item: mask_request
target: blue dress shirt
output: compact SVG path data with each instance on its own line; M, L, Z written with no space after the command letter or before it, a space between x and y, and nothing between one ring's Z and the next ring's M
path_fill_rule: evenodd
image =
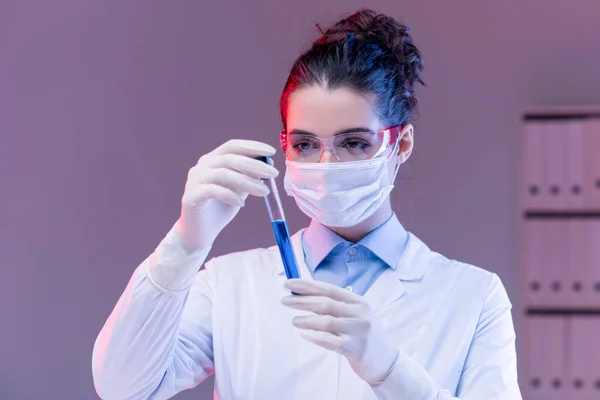
M408 235L394 213L387 221L366 236L356 244L347 241L323 225L313 220L304 233L302 239L305 261L314 279L327 282L337 286L344 287L360 295L364 295L373 282L388 268L396 269L400 257L406 246Z

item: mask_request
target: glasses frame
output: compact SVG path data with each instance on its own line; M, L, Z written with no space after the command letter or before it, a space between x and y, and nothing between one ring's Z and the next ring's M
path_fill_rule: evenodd
M404 125L398 125L378 130L376 134L385 138L386 136L390 138L387 143L383 142L381 147L371 159L373 159L379 156L389 147L393 147L397 140L400 133L404 127ZM334 155L338 162L345 162L340 160L334 148L333 143L337 137L345 134L339 134L326 139L315 136L316 139L320 141L322 150L318 159L320 160L324 152L328 150ZM286 154L288 139L288 134L284 129L280 134L280 145L285 155Z

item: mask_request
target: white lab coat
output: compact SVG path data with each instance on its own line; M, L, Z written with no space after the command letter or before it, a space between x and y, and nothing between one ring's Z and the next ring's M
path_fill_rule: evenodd
M302 400L444 400L458 398L462 400L521 400L517 383L514 329L510 313L511 304L497 275L479 268L446 258L432 250L410 233L408 243L396 269L386 269L364 296L382 321L389 335L402 353L392 373L383 384L373 388L355 374L344 357L306 341L292 324L292 317L304 313L282 306L281 299L288 294L283 285L285 275L277 247L235 253L212 259L196 276L190 294L161 294L144 275L144 263L140 266L99 336L94 349L94 378L98 393L106 399L165 399L186 388L193 387L215 370L215 392L220 400L267 400L271 399ZM292 237L295 253L302 256L301 231ZM298 256L299 267L303 278L312 279L303 257Z

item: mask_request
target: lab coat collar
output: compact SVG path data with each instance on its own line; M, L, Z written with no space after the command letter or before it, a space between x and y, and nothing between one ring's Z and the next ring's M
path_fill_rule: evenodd
M424 274L429 265L430 259L433 253L428 246L412 233L408 232L408 238L406 247L399 260L396 270L399 279L407 281L420 280Z
M387 268L365 293L364 297L374 310L378 311L393 303L403 295L405 288L403 281L417 281L421 279L429 265L431 252L425 244L412 234L408 232L408 242L406 248L402 254L395 269Z

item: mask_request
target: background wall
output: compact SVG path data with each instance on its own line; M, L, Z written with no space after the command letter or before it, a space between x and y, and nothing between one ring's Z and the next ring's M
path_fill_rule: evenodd
M0 282L0 399L96 399L91 377L92 343L135 267L151 252L176 219L187 169L203 154L230 138L251 138L277 145L279 94L293 60L317 36L314 23L325 25L363 5L393 14L412 27L415 41L425 55L427 88L420 91L421 117L417 123L416 152L403 172L404 182L395 193L395 207L403 223L437 251L499 273L512 296L516 293L516 141L522 109L533 105L600 104L600 53L598 49L599 2L593 0L407 1L306 0L302 1L150 1L106 2L75 0L36 1L4 0L0 2L0 249L3 273ZM263 201L254 198L220 237L212 255L274 243ZM177 399L210 399L212 390L211 379ZM286 208L293 231L303 226L307 221L287 199Z

